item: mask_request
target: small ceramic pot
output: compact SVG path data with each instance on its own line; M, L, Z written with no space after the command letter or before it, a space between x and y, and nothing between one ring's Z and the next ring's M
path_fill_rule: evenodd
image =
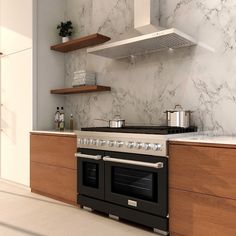
M66 37L62 37L62 43L68 42L69 41L69 37L68 36Z

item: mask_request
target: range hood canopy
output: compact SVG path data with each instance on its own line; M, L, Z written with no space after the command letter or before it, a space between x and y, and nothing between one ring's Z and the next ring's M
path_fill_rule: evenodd
M134 25L135 29L144 35L111 43L106 43L106 44L90 48L87 49L87 52L93 54L114 59L119 59L148 53L152 52L165 50L170 49L175 49L183 47L187 47L192 46L197 44L196 40L190 36L174 28L168 29L164 29L159 25L160 19L159 0L134 0Z

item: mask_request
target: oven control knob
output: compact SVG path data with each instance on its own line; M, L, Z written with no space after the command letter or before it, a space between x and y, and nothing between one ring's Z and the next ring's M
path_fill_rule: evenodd
M88 146L90 143L90 139L86 139L85 142Z
M136 145L134 145L136 149L141 149L142 147L142 143L138 142L136 143L134 144Z
M152 148L154 151L158 151L161 150L162 146L161 144L154 144L153 143Z
M90 145L93 145L94 140L92 139L90 139L89 142Z
M102 140L99 141L99 146L102 146L106 144L106 141Z
M121 141L116 141L115 144L115 146L119 148L123 146L124 143Z
M84 144L84 139L82 137L80 140L80 144Z
M85 137L82 141L82 144L86 145L89 144L89 140L86 138Z
M97 140L95 139L90 139L90 145L96 145L97 144Z
M92 140L92 145L96 145L97 144L97 140L95 139Z
M80 140L80 144L83 144L81 145L86 144L84 142L84 138L81 138Z
M108 142L107 140L107 144L109 147L113 147L114 145L114 141L109 140Z
M130 149L134 147L134 142L127 142L126 144L127 148L131 148Z
M149 150L151 147L152 146L148 143L144 143L144 145L143 146L145 150Z
M100 145L100 141L101 140L97 139L95 144L97 145L95 146L99 146Z

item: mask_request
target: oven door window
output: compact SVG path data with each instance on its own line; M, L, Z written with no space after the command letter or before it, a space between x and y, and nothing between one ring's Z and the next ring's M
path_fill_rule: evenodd
M104 156L102 151L98 150L82 149L77 150L82 154L82 155L78 157L77 162L77 194L92 197L100 199L104 199L104 190L105 192L104 183L104 161L99 158L97 161L97 155L101 156L101 157ZM84 157L82 156L85 155ZM87 154L87 159L86 157Z
M139 199L153 202L157 202L158 201L157 197L158 195L157 191L158 191L157 185L158 179L157 173L150 172L146 171L133 169L129 168L119 167L113 166L111 175L112 173L111 179L112 177L111 186L111 191L118 194L125 195L130 197L134 197Z
M166 216L168 213L168 197L167 193L168 185L168 167L167 158L152 156L147 156L138 154L107 152L106 151L104 160L105 164L105 176L106 174L105 183L105 200L116 204L122 206L161 216ZM148 165L137 163L137 166L135 162L152 163L156 163L160 162L163 163L163 168L156 168Z
M83 162L83 185L89 187L94 188L98 188L99 186L99 165L97 163L87 162Z

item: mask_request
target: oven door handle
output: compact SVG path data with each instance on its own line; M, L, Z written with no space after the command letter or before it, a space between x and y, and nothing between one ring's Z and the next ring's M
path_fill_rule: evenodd
M112 162L126 164L134 165L138 166L149 167L153 168L160 169L164 167L164 163L160 162L156 163L152 163L137 161L121 159L116 158L112 158L108 156L104 156L106 157L103 157L103 160L107 162Z
M97 161L102 159L102 156L100 155L91 155L79 153L75 153L75 157L86 158L86 159L97 160Z

